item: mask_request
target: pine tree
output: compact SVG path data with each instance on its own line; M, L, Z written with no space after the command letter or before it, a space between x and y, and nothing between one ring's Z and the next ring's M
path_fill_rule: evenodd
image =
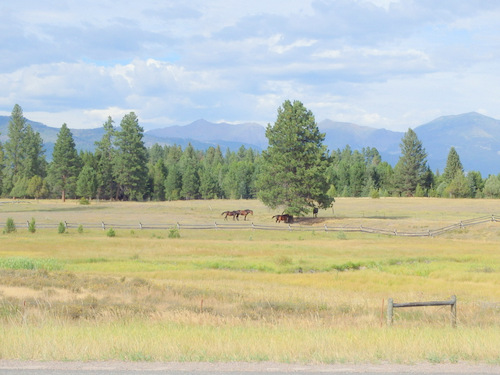
M142 200L146 192L148 172L147 167L147 152L143 140L143 128L139 126L138 117L132 112L123 117L120 125L121 129L116 134L116 142L115 140L116 150L114 160L114 177L118 185L117 194L117 199L130 200L128 199L138 200Z
M262 163L257 186L259 191L258 195L264 204L272 208L283 207L287 213L295 215L302 215L309 212L311 207L316 206L323 208L329 207L333 199L326 194L329 186L326 180L326 170L328 166L328 156L326 147L323 143L325 135L320 133L312 112L306 109L300 101L291 102L287 100L278 110L277 120L273 126L269 124L266 130L269 146L262 154Z
M77 178L79 174L80 163L72 133L65 123L64 123L59 131L52 156L52 161L49 167L49 172L48 176L53 190L58 193L61 193L61 197L64 203L67 195L75 195Z
M182 171L182 187L181 194L183 198L188 199L193 199L198 197L199 193L200 180L199 175L199 163L197 154L190 142L185 149L179 161L180 170Z
M103 124L104 130L105 132L100 141L95 143L96 147L95 153L97 160L97 197L100 199L111 199L114 195L116 191L116 184L113 177L113 160L114 156L113 141L114 131L112 117L108 117L107 122Z
M98 183L97 178L97 174L94 168L90 164L85 164L82 169L78 177L76 189L76 192L79 197L83 197L89 200L96 196Z
M24 117L22 108L17 103L13 109L11 114L11 118L8 125L8 140L5 144L5 165L3 182L4 184L3 190L7 195L12 190L18 178L24 156L23 143L25 138L26 126L26 121Z
M152 196L153 200L158 201L165 201L165 189L166 169L164 163L162 159L158 159L154 165L152 169L152 177L153 189Z
M182 186L182 175L179 170L178 166L175 164L168 167L168 173L167 177L165 181L165 198L168 200L176 200L180 199L181 190Z
M394 183L396 191L405 196L414 196L418 185L419 185L423 188L428 188L426 179L428 169L426 159L427 155L420 140L412 129L409 129L402 139L400 146L402 154L394 170Z
M449 184L453 180L459 175L463 175L463 167L458 154L454 147L451 147L447 158L447 162L442 177L443 181Z

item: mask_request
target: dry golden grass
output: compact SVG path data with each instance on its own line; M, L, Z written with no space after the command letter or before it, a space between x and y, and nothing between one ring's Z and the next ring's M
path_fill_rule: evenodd
M16 233L0 235L0 264L0 358L46 360L93 360L116 359L142 361L260 361L337 363L390 361L399 363L477 361L499 364L500 339L500 223L490 222L433 238L409 238L357 233L293 232L238 230L181 230L181 239L170 239L166 230L116 229L116 237L109 238L103 230L87 229L81 234L74 229L62 235L55 229L40 229L33 234L20 227ZM17 222L25 222L34 217L37 223L56 223L63 221L82 223L222 222L221 212L228 209L253 208L254 216L248 218L257 224L272 224L273 213L256 201L199 201L152 203L94 203L89 206L78 206L75 202L35 201L27 204L0 204L0 223L11 217ZM434 229L471 218L500 213L500 202L492 200L398 199L339 199L335 205L335 216L331 211L320 211L320 218L303 218L298 225L364 226L408 230ZM385 327L385 303L388 297L400 302L449 299L454 293L458 299L458 329L450 328L450 306L395 310L394 327Z

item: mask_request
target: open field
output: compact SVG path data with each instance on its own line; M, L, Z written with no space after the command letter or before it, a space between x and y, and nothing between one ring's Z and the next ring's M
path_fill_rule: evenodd
M500 200L396 199L362 199L338 198L333 210L320 211L318 218L303 218L298 224L302 226L318 226L318 231L180 230L180 238L169 238L169 230L116 229L116 237L107 237L104 230L83 228L83 234L74 229L62 235L53 229L39 229L33 234L21 227L14 233L0 235L0 359L49 360L210 361L270 361L298 363L344 363L348 362L439 363L467 361L500 364L500 223L491 222L434 237L412 238L343 232L325 233L320 230L322 225L357 225L402 231L435 229L472 218L500 213ZM0 225L4 225L8 217L24 224L33 217L38 224L65 221L73 223L203 223L223 222L222 211L248 208L254 210L253 223L273 225L272 212L256 201L216 201L93 203L89 206L51 201L16 203L4 201L0 205ZM450 328L450 307L431 307L395 310L394 326L385 327L385 308L388 297L398 302L446 300L456 294L458 301L458 329Z

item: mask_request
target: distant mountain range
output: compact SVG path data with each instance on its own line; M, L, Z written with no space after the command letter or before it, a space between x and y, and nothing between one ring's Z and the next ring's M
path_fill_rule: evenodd
M417 134L427 152L429 165L433 171L443 172L450 148L454 146L466 171L473 170L480 171L483 177L500 173L500 121L477 113L472 112L459 115L441 117L413 129ZM206 149L211 146L220 145L223 151L227 149L236 150L243 145L260 151L268 147L265 135L265 127L254 123L245 123L234 125L226 123L212 123L205 120L198 120L190 124L182 126L172 126L146 131L144 135L144 142L148 148L156 143L163 145L179 145L184 148L190 143L197 149ZM376 147L383 159L394 166L400 156L400 142L405 133L328 120L318 122L319 129L326 135L325 143L330 150L344 149L347 144L354 150L360 150L364 147ZM94 129L71 129L78 150L94 150L94 142L100 140L104 131L102 127ZM59 128L53 128L37 122L27 120L35 130L39 132L45 144L47 159L50 159ZM7 139L9 116L0 116L0 140L3 144Z

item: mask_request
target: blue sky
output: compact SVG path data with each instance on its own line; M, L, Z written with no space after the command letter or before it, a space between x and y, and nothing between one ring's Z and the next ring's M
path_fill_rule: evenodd
M9 115L17 102L23 109L26 117L58 128L65 122L71 128L99 128L110 115L118 125L125 113L135 111L144 129L186 124L201 118L214 122L255 122L265 125L276 120L277 110L284 100L299 100L314 113L317 121L328 119L394 130L404 131L444 115L452 115L475 111L500 119L500 1L494 0L204 0L172 1L84 0L20 0L0 2L0 115Z

